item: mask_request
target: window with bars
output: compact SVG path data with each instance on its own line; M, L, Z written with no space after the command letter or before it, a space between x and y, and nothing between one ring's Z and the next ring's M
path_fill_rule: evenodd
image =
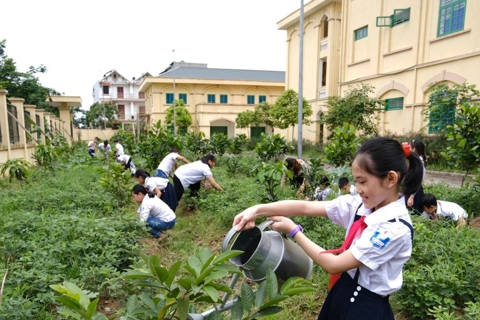
M214 136L212 135L216 133L221 133L228 136L228 127L226 126L211 126L210 129L210 136Z
M223 104L227 104L228 102L228 95L224 94L221 94L220 97L220 103Z
M185 93L180 93L179 96L179 100L183 100L184 104L187 104L187 94Z
M389 111L394 110L402 110L404 105L404 99L405 98L402 97L398 98L386 99L386 105L385 110Z
M453 33L464 29L465 16L466 10L466 0L441 0L440 3L438 25L437 36L439 37Z
M24 121L25 121L24 125L27 130L27 131L31 133L32 129L32 122L31 115L29 111L24 110ZM28 133L26 133L27 141L28 142L32 142L32 136Z
M207 97L207 102L210 103L216 103L216 99L215 94L208 94Z
M430 134L438 133L445 129L448 125L452 125L454 121L455 117L455 113L456 109L454 104L450 106L439 106L430 112L428 129Z
M19 142L20 141L19 128L18 123L14 120L18 118L17 109L15 106L11 105L7 105L7 111L11 114L8 114L8 120L9 132L10 144L14 144Z
M379 27L393 27L400 24L404 23L410 20L410 8L405 8L407 9L395 9L393 15L387 16L380 16L376 18L376 26Z
M37 127L40 128L41 126L41 120L39 115L35 115L35 122ZM37 139L40 139L41 137L40 135L42 134L39 132L37 132Z
M173 104L174 97L173 93L167 93L166 96L166 104Z
M103 86L103 93L104 95L108 95L109 93L109 86Z
M355 39L355 41L359 40L368 36L368 26L364 26L366 27L363 27L354 31Z
M248 95L247 98L247 104L251 104L249 105L255 104L255 96L253 95Z
M259 98L259 103L266 102L266 96L264 95L260 95Z

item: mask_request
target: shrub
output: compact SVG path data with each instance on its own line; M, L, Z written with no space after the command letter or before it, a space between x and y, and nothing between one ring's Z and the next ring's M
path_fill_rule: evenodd
M278 134L272 135L266 135L262 133L261 140L256 144L255 151L262 161L266 161L270 159L279 159L283 156L293 151L293 147L287 143L285 139Z
M333 165L337 167L345 165L350 165L353 161L355 154L359 145L359 140L356 135L356 131L354 127L348 123L344 123L342 127L339 127L333 130L333 134L328 143L324 149L326 161Z

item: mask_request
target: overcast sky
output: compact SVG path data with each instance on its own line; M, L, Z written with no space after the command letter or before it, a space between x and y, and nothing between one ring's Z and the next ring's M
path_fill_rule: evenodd
M286 65L286 31L276 30L276 23L300 7L300 0L138 0L134 1L120 0L16 0L1 2L0 39L6 39L6 54L16 62L19 71L26 71L29 66L45 65L49 72L39 77L42 84L70 96L81 96L84 110L93 103L92 92L93 85L108 71L114 69L129 79L148 72L155 76L166 68L173 60L208 64L211 68L223 68L285 71Z

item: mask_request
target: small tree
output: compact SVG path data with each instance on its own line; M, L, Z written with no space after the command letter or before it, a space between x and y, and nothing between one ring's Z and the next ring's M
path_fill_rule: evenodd
M480 94L475 85L456 85L451 88L443 84L439 85L435 85L431 87L432 95L436 97L444 96L443 100L437 98L438 104L429 104L431 114L437 110L434 108L443 108L442 104L449 104L455 106L455 116L452 124L446 126L444 131L447 138L452 143L447 146L445 151L441 153L451 165L466 171L462 181L462 186L468 173L478 169L480 162L480 107L478 103L472 103L473 96L479 96Z
M247 110L243 112L239 113L236 119L237 127L240 128L246 128L250 126L257 126L261 124L272 127L274 126L274 121L272 117L271 112L273 106L265 102L263 102L256 106L254 111L250 110Z
M95 128L102 127L106 124L107 127L112 127L112 122L118 113L118 109L116 105L109 103L103 104L96 102L90 106L90 110L86 111L85 117L88 126L92 125Z
M359 139L356 135L355 127L348 123L344 123L343 126L335 129L333 131L332 137L326 147L324 148L325 158L329 163L337 167L345 165L350 165L353 161L356 151L359 145Z
M277 127L281 129L286 129L290 126L294 127L294 126L298 124L298 94L294 90L290 89L283 92L282 94L277 100L273 108L271 109L270 114L274 121L274 127ZM310 105L306 99L303 99L303 124L309 125L311 122L306 118L312 115L312 109ZM293 129L292 131L292 141L293 139Z
M374 87L368 84L361 83L360 85L351 86L347 89L342 97L334 96L329 98L327 102L328 111L321 120L330 132L333 132L335 128L343 126L343 123L348 123L352 125L364 135L373 135L377 134L377 120L376 116L378 112L382 112L384 103L383 101L376 98L369 97L369 94L374 92Z
M186 129L191 126L193 122L192 117L190 113L185 106L183 100L176 100L175 103L176 122L177 132L181 132L182 129ZM174 109L172 104L166 111L166 117L165 122L169 125L173 125L174 119Z

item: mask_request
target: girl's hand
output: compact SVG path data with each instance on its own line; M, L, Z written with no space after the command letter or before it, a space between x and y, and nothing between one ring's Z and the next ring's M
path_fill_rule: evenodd
M244 229L250 229L254 227L255 227L256 210L256 206L253 206L248 208L239 214L234 218L233 227L236 227L237 231L240 231Z
M407 206L412 207L414 203L414 196L412 195L408 198L407 202Z
M270 225L270 228L278 232L282 232L288 234L296 227L296 225L293 221L288 218L281 216L272 216L267 219L273 221L274 223Z

